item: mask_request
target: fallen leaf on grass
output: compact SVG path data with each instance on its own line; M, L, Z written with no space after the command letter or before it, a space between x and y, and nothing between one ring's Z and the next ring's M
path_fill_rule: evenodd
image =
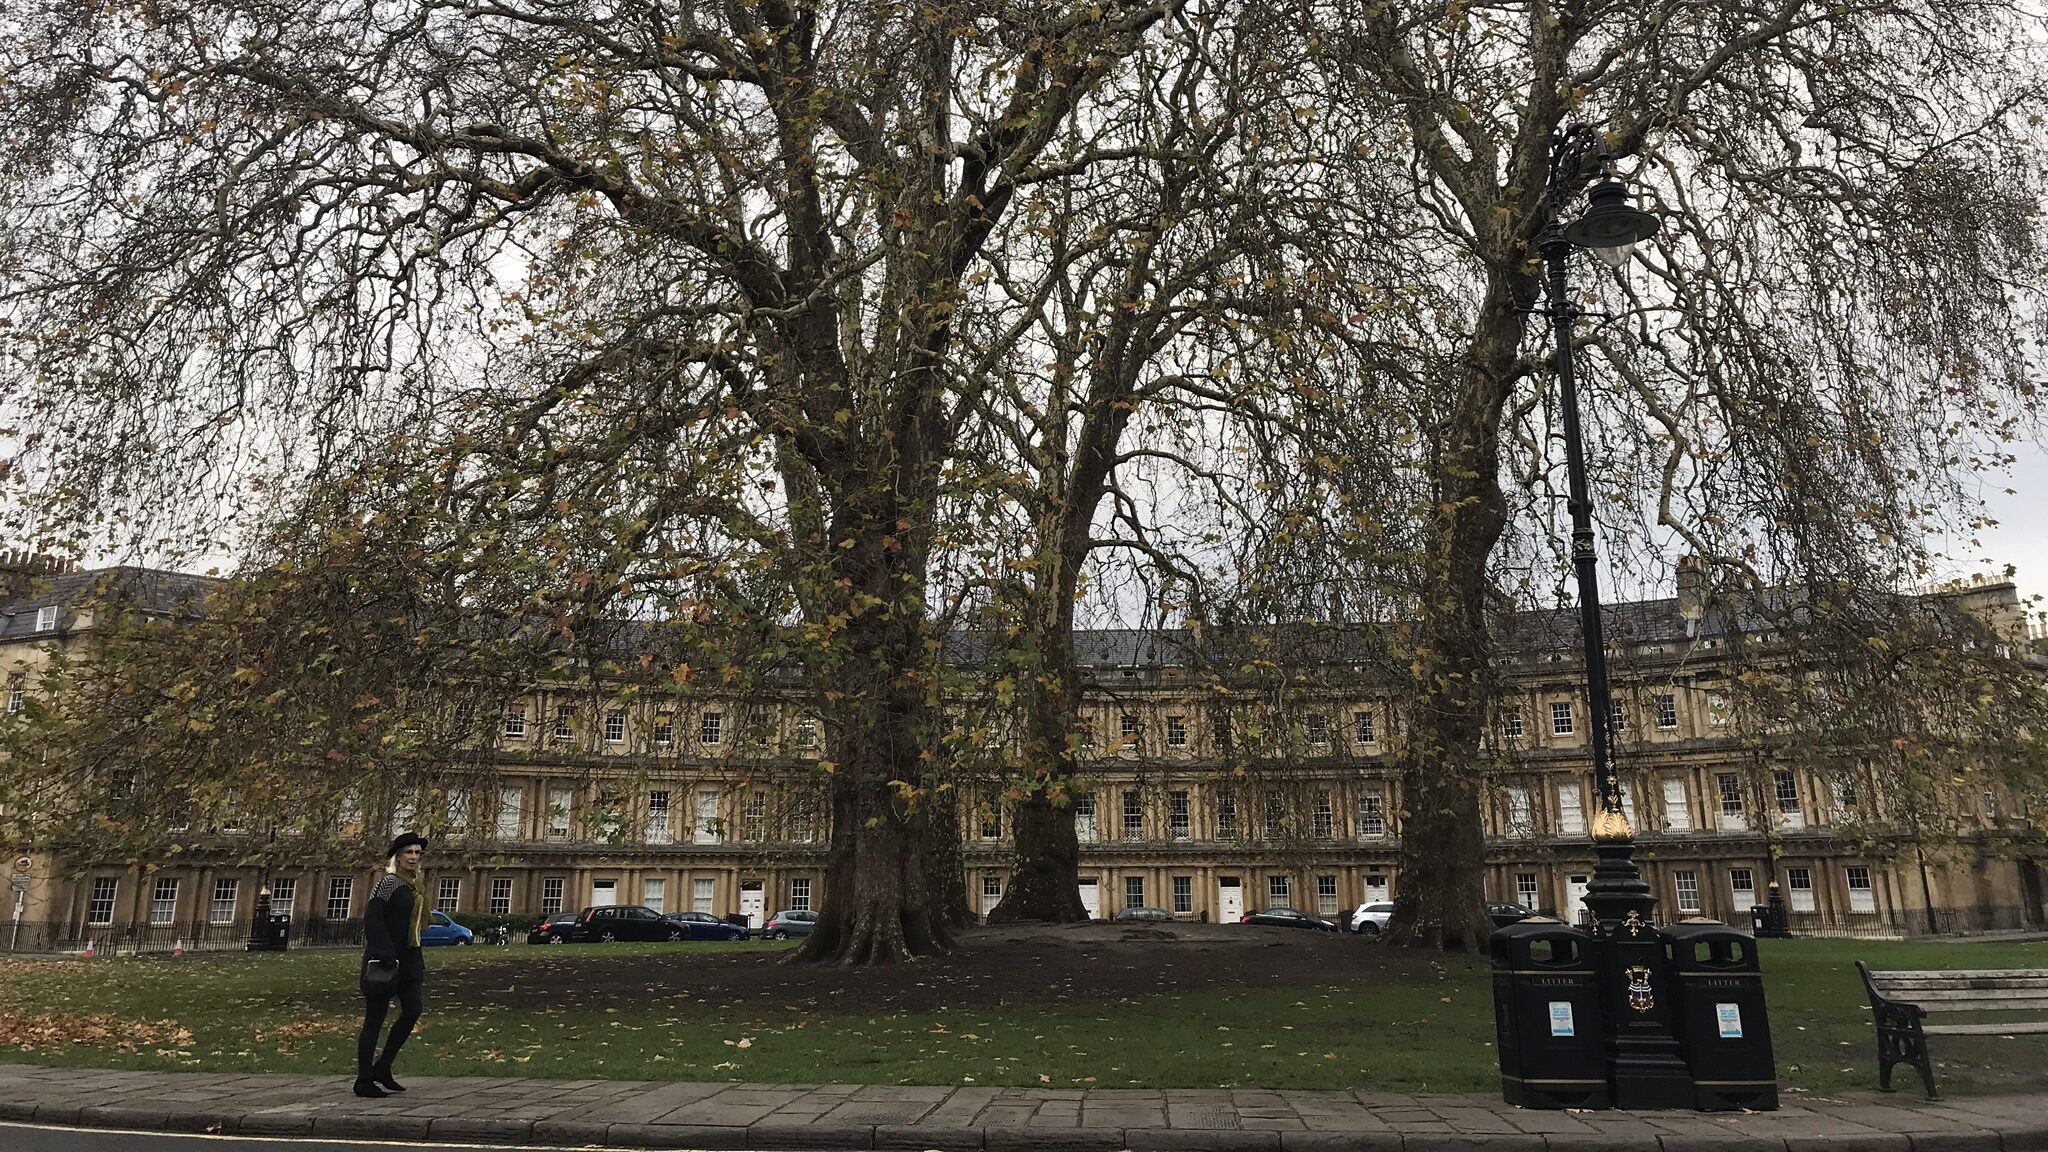
M259 1043L275 1043L280 1053L289 1054L302 1042L326 1035L345 1033L353 1029L353 1022L339 1019L304 1019L289 1022L258 1031L256 1038Z
M46 1014L31 1016L0 1010L0 1036L6 1037L6 1042L24 1052L54 1052L70 1046L84 1046L131 1053L145 1047L160 1050L189 1048L194 1044L192 1034L172 1020L147 1021L126 1019L110 1015Z

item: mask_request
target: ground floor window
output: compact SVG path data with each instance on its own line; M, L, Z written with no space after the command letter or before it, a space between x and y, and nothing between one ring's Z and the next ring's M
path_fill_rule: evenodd
M1002 892L1002 880L1000 875L995 873L984 874L982 886L982 912L985 917L1000 903Z
M1124 906L1128 908L1141 907L1145 902L1145 886L1143 877L1137 876L1126 876L1125 881L1125 893Z
M180 883L176 878L160 878L155 881L149 913L149 923L154 926L166 926L174 924Z
M1697 872L1680 870L1674 873L1674 883L1677 907L1680 912L1695 913L1701 911Z
M1754 875L1750 868L1731 868L1729 873L1731 894L1733 901L1733 913L1737 915L1743 914L1755 904Z
M513 880L509 878L492 878L491 885L489 911L492 916L506 916L510 914L513 888Z
M294 916L296 899L296 879L273 879L271 886L271 898L270 911L272 915Z
M642 904L649 909L658 913L665 912L666 879L644 879L643 883Z
M1269 905L1275 908L1291 908L1291 877L1283 875L1269 876Z
M352 915L353 877L332 877L330 881L327 903L327 919L334 922L347 921Z
M112 924L118 886L118 878L105 877L93 879L87 912L87 923L92 926Z
M1171 879L1172 889L1172 911L1176 913L1192 913L1192 877L1176 876Z
M1796 912L1814 913L1816 907L1812 883L1812 873L1810 868L1802 867L1787 868L1787 885L1790 910Z
M235 922L238 901L239 881L235 879L216 879L210 909L209 923L216 925L231 924Z
M692 911L713 914L715 902L715 881L708 879L695 879L693 883Z
M1849 908L1852 913L1872 913L1877 910L1871 881L1870 870L1864 866L1850 866L1846 869L1849 894Z
M561 877L547 877L542 879L540 906L539 911L543 916L557 914L563 911L565 880Z
M1316 881L1317 891L1318 913L1322 915L1335 915L1338 910L1337 878L1333 876L1319 876Z
M436 909L451 916L459 910L461 891L461 878L450 877L439 880Z
M811 880L807 878L792 878L789 887L789 907L793 910L811 910Z
M1532 873L1517 873L1515 879L1517 901L1525 907L1534 909L1538 906L1539 892L1537 875Z

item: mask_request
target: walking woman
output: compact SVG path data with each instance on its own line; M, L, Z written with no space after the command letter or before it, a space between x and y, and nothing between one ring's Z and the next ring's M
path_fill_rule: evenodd
M387 873L380 878L364 912L365 943L360 987L364 998L364 1020L358 1041L355 1095L376 1098L405 1090L393 1077L392 1065L419 1018L423 1005L424 967L420 936L430 914L420 875L420 863L427 845L421 836L409 832L398 836L390 845ZM377 1043L390 1002L395 998L400 1010L380 1059L377 1055Z

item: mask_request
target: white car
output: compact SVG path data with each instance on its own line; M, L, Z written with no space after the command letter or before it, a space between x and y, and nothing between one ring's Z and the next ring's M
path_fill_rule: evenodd
M1390 901L1363 903L1352 915L1350 931L1376 936L1383 930L1394 910L1394 904Z

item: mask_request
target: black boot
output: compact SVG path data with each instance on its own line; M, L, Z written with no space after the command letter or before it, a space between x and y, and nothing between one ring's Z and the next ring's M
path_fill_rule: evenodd
M358 1077L354 1082L353 1091L356 1096L367 1098L383 1098L388 1095L371 1077Z
M369 1080L381 1088L387 1093L403 1093L406 1089L394 1079L391 1069L391 1065L387 1063L379 1063L373 1067Z

